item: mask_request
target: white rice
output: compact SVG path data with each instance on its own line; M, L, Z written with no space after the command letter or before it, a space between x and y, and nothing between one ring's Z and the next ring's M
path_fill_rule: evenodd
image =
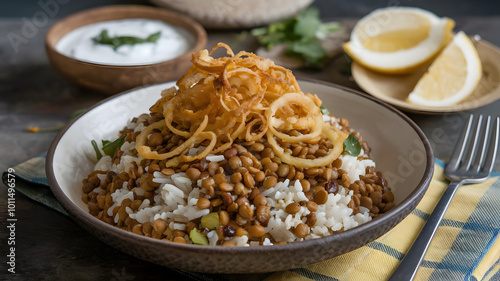
M360 179L359 177L360 175L365 176L365 172L367 167L375 167L375 162L370 159L358 159L358 156L353 156L349 154L343 154L338 158L342 160L342 164L340 168L346 171L349 177L351 183L355 182L355 181ZM365 154L363 150L361 150L360 155L364 155Z

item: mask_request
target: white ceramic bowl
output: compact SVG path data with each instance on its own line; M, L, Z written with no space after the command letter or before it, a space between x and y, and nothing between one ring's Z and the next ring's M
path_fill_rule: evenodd
M144 237L107 224L90 215L86 206L81 199L82 195L81 180L93 169L91 140L97 140L115 137L118 131L132 118L148 111L149 107L160 97L160 91L175 84L173 83L161 84L134 90L112 97L99 103L75 120L59 133L49 149L46 166L48 178L52 191L69 214L84 228L98 238L130 255L162 265L188 271L219 273L234 273L267 272L294 268L328 259L356 249L376 239L391 229L411 212L422 198L430 182L433 171L433 156L428 140L415 123L394 108L364 94L330 84L311 81L298 81L303 91L317 94L332 114L348 119L352 128L356 128L368 142L372 149L371 156L376 162L378 170L382 171L395 195L396 206L388 212L374 220L343 232L322 238L280 245L256 247L216 247L180 244Z

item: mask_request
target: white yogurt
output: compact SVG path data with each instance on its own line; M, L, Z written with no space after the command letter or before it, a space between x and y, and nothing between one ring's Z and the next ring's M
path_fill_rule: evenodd
M56 50L63 55L79 60L92 63L111 65L119 65L123 66L132 65L144 65L156 63L172 59L180 56L193 47L195 43L194 36L186 30L169 24L159 20L142 19L139 18L135 19L130 19L116 20L101 22L88 25L78 28L68 33L60 39L56 45ZM98 37L105 28L108 32L109 37L124 36L131 36L141 38L145 38L154 33L161 32L160 38L155 42L140 43L132 45L123 45L114 50L113 46L95 43L93 38Z

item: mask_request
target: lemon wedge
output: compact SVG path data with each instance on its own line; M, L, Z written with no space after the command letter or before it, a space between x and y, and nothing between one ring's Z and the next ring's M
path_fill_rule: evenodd
M432 13L422 9L409 7L390 7L375 10L360 20L354 27L351 33L350 41L343 45L345 52L358 64L375 71L389 74L408 73L428 64L453 37L451 31L454 26L454 21L447 18L441 18Z
M477 86L482 76L482 67L481 62L475 47L467 35L461 31L455 35L452 41L440 54L431 65L428 70L417 83L413 91L409 94L408 99L410 103L427 106L437 107L448 106L458 103L471 95L474 90Z

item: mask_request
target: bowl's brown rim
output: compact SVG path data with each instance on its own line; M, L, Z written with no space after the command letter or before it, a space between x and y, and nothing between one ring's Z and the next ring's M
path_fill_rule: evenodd
M300 81L315 83L331 87L340 89L350 94L354 94L370 100L386 108L395 113L410 125L417 134L422 142L426 153L426 165L423 177L410 195L388 212L373 220L348 230L328 236L320 238L278 245L274 245L271 247L235 247L203 246L177 243L155 239L135 234L110 225L96 218L75 205L62 190L55 178L55 173L53 167L54 154L57 148L59 142L65 133L77 120L90 111L108 101L146 87L138 87L109 97L97 103L86 111L68 123L55 137L49 148L46 159L46 173L50 188L64 209L72 216L88 222L93 222L96 227L100 227L107 232L115 233L130 239L134 239L141 243L146 243L160 247L168 247L189 252L198 253L201 251L211 254L222 253L234 254L239 253L251 254L268 253L268 252L285 253L291 250L311 247L318 244L326 244L339 240L345 241L357 236L374 227L381 224L392 224L391 228L398 224L403 218L410 214L420 201L427 190L432 178L434 167L434 160L431 146L427 138L418 125L396 108L380 100L369 95L347 87L328 82L306 78L304 79L297 79L300 86ZM398 216L400 212L405 213L404 217ZM393 218L398 218L400 221L394 222ZM411 199L416 198L417 202ZM379 237L374 237L372 241ZM157 85L166 83L158 83Z
M185 15L159 7L152 7L140 5L109 5L81 11L66 17L56 22L48 31L45 37L45 46L46 50L54 55L60 56L72 61L83 64L90 65L97 67L111 69L121 69L125 68L130 69L136 68L153 67L165 64L174 64L191 57L193 52L196 52L205 47L207 40L207 34L202 25L195 20ZM108 19L102 19L101 21L113 20L131 18L133 14L142 12L155 13L159 15L165 16L164 19L157 19L173 25L180 27L193 35L195 41L193 46L182 55L168 60L155 63L135 65L115 65L103 64L79 60L65 55L57 51L55 46L62 37L74 29L69 30L56 39L53 39L57 30L62 28L66 24L85 17L88 14L102 13L106 12L110 13L114 11L125 12L129 12L132 14L127 17L112 17ZM178 22L165 20L172 16L184 23L181 26ZM92 23L85 23L74 28L77 28L90 24Z

